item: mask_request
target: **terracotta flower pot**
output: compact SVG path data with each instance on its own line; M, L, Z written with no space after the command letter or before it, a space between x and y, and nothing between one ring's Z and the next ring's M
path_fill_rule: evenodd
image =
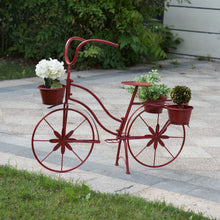
M49 89L45 88L45 86L43 85L38 86L39 89L41 94L42 102L43 104L48 105L58 105L63 103L63 99L65 90L65 86L64 84L62 88Z
M162 97L156 100L148 100L144 102L144 107L146 112L156 114L162 113L162 112L165 102L167 99L166 97Z
M169 105L167 107L169 118L171 124L182 125L188 125L190 120L191 114L193 107L188 105L182 105L181 107L177 105Z

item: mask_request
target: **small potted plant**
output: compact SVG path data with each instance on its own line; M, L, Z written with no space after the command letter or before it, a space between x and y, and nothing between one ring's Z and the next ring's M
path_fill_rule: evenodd
M147 87L140 87L139 86L138 91L136 96L138 97L139 101L143 103L145 107L145 110L150 113L161 113L164 105L165 101L169 95L171 89L166 86L168 85L163 84L159 84L161 81L161 77L157 71L158 70L152 70L149 74L143 75L140 77L135 77L135 81L140 81L149 83L153 86ZM130 94L133 94L134 90L134 86L132 86L127 88Z
M44 59L39 62L36 66L35 73L36 71L36 75L44 79L44 84L37 87L41 90L40 91L41 95L43 104L50 105L57 105L62 103L63 101L64 94L65 90L65 85L60 84L60 78L64 76L65 73L64 64L63 62L60 62L56 59L51 59L51 58L48 60Z
M189 87L185 86L176 86L171 90L170 95L170 96L173 102L177 104L175 105L169 105L167 106L170 123L178 125L188 125L190 120L191 114L193 107L188 105L189 100L190 102L191 96L191 90Z

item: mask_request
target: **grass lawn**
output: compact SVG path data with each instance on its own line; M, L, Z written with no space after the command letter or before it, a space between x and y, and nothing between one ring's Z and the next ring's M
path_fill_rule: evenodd
M148 202L141 198L133 197L128 195L110 194L105 194L94 192L85 184L74 184L66 182L62 180L56 180L42 175L32 174L25 171L19 171L8 166L0 166L0 219L28 219L26 220L35 219L80 219L86 220L95 219L121 219L130 220L138 219L142 220L147 219L153 220L168 219L181 219L185 220L208 219L199 214L195 214L191 212L186 212L180 209L175 208L171 205L167 205L163 202Z
M2 59L4 58L0 59L0 80L5 80L18 79L23 78L32 77L36 76L35 72L35 68L33 64L31 63L26 63L28 62L22 59Z

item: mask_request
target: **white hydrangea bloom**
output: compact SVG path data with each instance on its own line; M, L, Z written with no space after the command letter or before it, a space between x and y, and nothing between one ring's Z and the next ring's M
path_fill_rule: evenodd
M42 59L36 66L36 70L35 68L36 75L42 78L49 78L54 80L55 79L59 79L65 75L64 63L62 62L60 62L56 59L51 59L50 57L50 60Z

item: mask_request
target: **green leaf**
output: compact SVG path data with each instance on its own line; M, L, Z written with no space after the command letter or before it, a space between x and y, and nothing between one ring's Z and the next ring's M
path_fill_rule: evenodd
M91 193L88 193L85 198L87 202L90 198L91 196Z

